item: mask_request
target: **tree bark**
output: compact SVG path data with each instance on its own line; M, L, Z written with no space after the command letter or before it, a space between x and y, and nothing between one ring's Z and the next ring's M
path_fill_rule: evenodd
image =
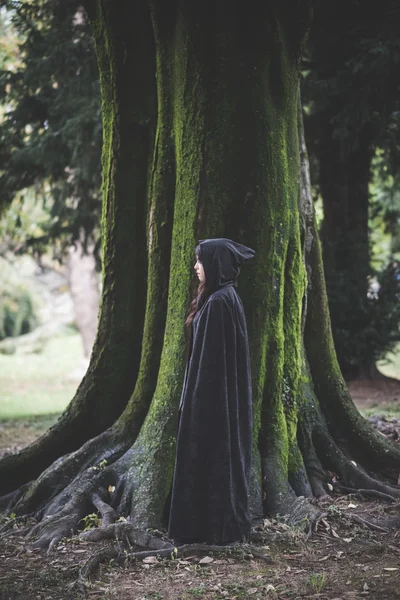
M251 504L254 518L276 512L291 514L295 522L313 513L302 497L327 493L331 470L337 472L342 482L399 494L396 486L400 452L374 432L354 408L340 373L333 347L320 252L308 182L307 160L298 108L298 67L307 21L303 3L292 3L289 21L286 3L250 1L250 5L206 2L193 7L182 0L135 2L135 20L130 1L96 0L89 7L102 79L104 127L104 285L101 322L91 360L100 361L107 354L103 368L114 369L132 343L141 343L140 365L131 397L124 390L125 410L113 426L69 455L50 465L34 482L0 499L0 504L18 514L35 514L40 521L31 533L37 546L52 546L63 535L78 528L83 516L94 509L107 516L107 522L124 515L134 528L165 527L175 456L177 414L185 363L185 317L193 284L194 249L199 238L228 236L255 248L256 255L240 278L240 291L247 315L253 378L254 426ZM150 141L134 96L139 94L144 111L146 85L139 86L136 45L147 36L148 49L155 47L157 95L157 122ZM137 272L128 274L123 268L133 268L133 259L146 270L146 286ZM143 77L152 77L152 62L147 62L148 53L141 56ZM104 324L119 328L118 348ZM144 178L146 182L146 228L142 227ZM388 480L384 484L371 477L378 467ZM143 19L137 38L132 35L132 24ZM143 325L136 313L145 306ZM117 380L112 395L121 394ZM137 255L121 252L132 246ZM353 462L352 454L360 458L360 467Z
M105 33L101 27L96 31L98 60L101 79L104 143L103 148L103 228L103 288L98 330L88 370L71 402L56 424L38 440L18 454L6 457L1 463L0 472L3 479L3 493L10 492L19 486L35 478L58 457L75 450L113 424L125 408L137 380L141 355L145 305L146 301L147 257L145 226L147 216L148 158L152 151L156 97L153 76L155 56L148 11L139 10L132 22L129 14L129 40ZM109 14L99 6L98 23ZM136 88L141 89L141 96L134 93Z

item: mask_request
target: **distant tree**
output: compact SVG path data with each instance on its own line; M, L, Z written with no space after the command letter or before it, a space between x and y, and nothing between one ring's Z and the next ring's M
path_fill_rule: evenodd
M324 215L321 231L325 272L334 338L340 365L347 378L376 376L375 362L392 348L395 339L399 337L400 308L390 322L384 322L387 311L376 310L377 306L368 295L369 281L372 274L369 232L371 164L378 147L386 171L396 177L400 175L400 129L399 125L400 93L400 41L397 28L400 16L400 5L392 0L385 0L379 10L358 0L340 1L333 4L316 5L313 25L310 36L309 59L304 87L305 101L308 107L306 122L306 138L311 157L313 183L323 199ZM385 297L379 300L387 307L397 305L396 290L386 288ZM382 321L376 322L378 312ZM383 329L388 335L381 336Z
M100 94L96 58L85 12L78 1L41 0L36 2L6 2L2 12L3 20L7 25L0 33L5 42L14 41L13 53L7 43L4 63L0 72L0 99L3 103L3 117L0 127L0 155L3 159L0 174L0 201L8 228L2 239L0 251L30 252L40 260L42 254L51 252L53 257L67 263L75 314L75 321L82 337L85 354L89 356L97 323L99 289L95 271L99 258L99 237L101 168L100 164L101 136ZM32 209L32 190L43 207L38 221L28 217L24 208L24 199L29 196L28 206ZM83 304L78 290L83 290L87 301Z
M25 236L24 248L34 245L40 251L53 242L61 250L76 240L95 239L98 249L101 175L100 171L101 131L100 96L97 63L85 13L77 0L42 0L34 2L3 1L2 19L7 20L18 35L18 60L5 62L0 73L0 101L5 108L0 127L0 208L6 209L19 191L32 187L47 206L50 216L47 224L42 223L42 236Z

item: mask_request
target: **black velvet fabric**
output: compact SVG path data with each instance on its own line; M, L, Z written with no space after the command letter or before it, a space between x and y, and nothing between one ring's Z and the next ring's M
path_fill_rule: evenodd
M180 542L205 542L211 544L220 544L240 540L250 532L249 481L251 465L252 430L252 391L247 329L243 306L234 286L241 265L255 254L252 249L223 238L200 241L200 256L205 272L206 284L210 293L193 319L191 350L187 365L180 405L176 458L169 521L169 537Z

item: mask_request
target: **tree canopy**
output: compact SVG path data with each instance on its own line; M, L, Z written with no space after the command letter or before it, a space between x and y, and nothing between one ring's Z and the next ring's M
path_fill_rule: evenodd
M18 33L17 60L4 62L0 74L0 100L5 108L0 128L0 154L2 167L0 173L0 197L3 210L10 205L17 192L33 187L38 195L47 205L50 216L46 229L38 239L33 236L25 241L26 245L46 246L51 241L63 239L66 245L82 237L82 232L98 239L100 211L100 175L101 129L100 100L97 65L86 16L79 1L40 0L36 2L4 2L3 18Z
M400 49L396 26L399 16L398 3L387 0L379 12L356 1L315 7L314 24L311 29L308 59L305 63L306 75L303 87L303 94L307 108L306 129L307 143L311 155L312 177L315 193L323 196L324 218L321 230L324 253L324 263L335 342L341 366L347 377L368 377L376 374L375 363L400 340L400 312L397 299L399 290L393 267L400 214L395 182L399 179L400 154L399 105L400 79L399 75ZM380 272L374 271L370 225L379 226L379 218L394 240L388 257L389 263L380 267ZM378 294L371 294L369 288L375 275L381 288ZM372 178L374 182L375 195L371 191Z

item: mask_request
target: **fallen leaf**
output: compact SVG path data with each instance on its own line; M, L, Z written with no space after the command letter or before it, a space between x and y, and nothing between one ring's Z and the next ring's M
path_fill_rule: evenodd
M363 590L366 591L370 590L369 589L369 587L367 583L365 582L363 586Z
M272 523L270 520L266 519L264 519L263 522L264 527L269 527L273 524Z
M332 536L338 539L340 539L340 537L337 533L335 529L332 526L331 528L331 532Z
M153 556L148 556L143 559L143 563L148 564L154 564L158 562L158 561L157 557Z
M248 594L251 595L257 593L258 589L259 588L249 588L247 591Z
M320 520L320 524L321 523L326 527L324 528L329 529L329 527L330 527L328 522L324 519L323 518Z
M200 560L199 563L200 564L209 564L213 562L214 562L214 560L213 558L209 556L206 556Z

